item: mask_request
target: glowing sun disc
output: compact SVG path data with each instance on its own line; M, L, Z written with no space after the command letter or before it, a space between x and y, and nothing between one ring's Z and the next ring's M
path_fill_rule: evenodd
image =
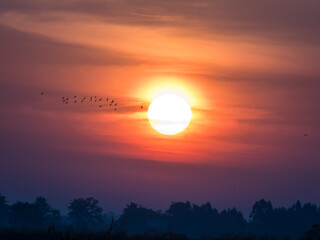
M189 124L191 120L192 114L191 109L187 102L182 98L176 95L171 94L167 94L157 97L150 105L148 111L148 118L151 125L154 129L163 134L168 135L173 135L178 133L186 129Z

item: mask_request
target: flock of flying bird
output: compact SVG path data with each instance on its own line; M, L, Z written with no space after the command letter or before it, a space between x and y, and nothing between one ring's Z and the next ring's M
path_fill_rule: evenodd
M98 106L99 108L103 108L105 106L111 106L115 107L112 109L115 111L117 111L118 102L117 104L113 98L110 102L109 104L109 98L97 98L97 96L91 96L89 97L83 97L80 99L79 100L80 103L82 103L85 101L100 103ZM78 103L78 99L76 95L73 97L64 97L64 95L61 99L63 104L68 104L69 102L74 104ZM304 136L307 137L310 135L304 132ZM41 92L42 97L44 93L45 92ZM107 102L108 103L104 105L103 102ZM140 106L141 109L143 109L143 106Z
M114 99L110 99L110 103L108 97L106 98L101 98L103 97L98 98L97 96L83 97L79 99L76 95L72 97L61 97L61 100L63 104L68 104L69 102L75 104L79 102L80 103L82 103L86 101L90 102L99 103L98 107L101 108L102 108L105 106L110 106L114 107L113 110L116 111L118 106L118 102L117 104ZM44 96L44 92L41 92L41 95ZM141 109L143 109L143 106L140 106ZM106 104L102 104L105 102L106 102Z

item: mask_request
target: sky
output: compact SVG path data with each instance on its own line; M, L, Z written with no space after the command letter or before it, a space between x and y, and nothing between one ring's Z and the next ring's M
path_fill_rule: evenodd
M0 0L0 192L12 203L18 200L32 201L39 195L45 196L52 206L66 212L66 207L73 198L94 196L105 210L120 213L127 203L135 202L154 209L167 209L172 201L190 201L198 204L210 201L213 207L220 209L236 207L248 215L254 202L262 198L272 201L275 206L289 206L297 200L319 204L320 196L318 189L320 164L320 107L320 35L319 0L270 0L266 1L246 0L178 0L174 1L124 0L60 0ZM177 135L167 136L159 133L152 128L147 117L148 106L156 97L168 93L173 93L183 97L192 108L192 119L187 129ZM101 109L91 104L62 104L61 96L106 96L118 102L118 110Z

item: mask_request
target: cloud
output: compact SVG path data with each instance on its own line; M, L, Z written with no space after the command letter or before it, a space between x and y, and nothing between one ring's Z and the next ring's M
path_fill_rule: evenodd
M0 0L0 21L16 28L0 25L0 143L1 161L0 188L11 192L20 191L26 194L52 193L61 196L65 194L69 197L96 192L108 202L111 197L114 205L125 204L142 196L160 204L165 200L209 200L218 201L222 207L228 198L231 205L237 204L239 192L229 193L235 182L244 190L242 202L262 197L276 197L282 194L283 199L298 198L307 186L313 186L318 178L319 113L317 104L320 100L319 69L320 18L318 17L319 1L281 0L258 1L254 0L180 0L172 1L122 0L118 1L82 0ZM140 109L140 105L150 104L138 96L146 94L146 85L158 76L160 81L174 77L182 79L180 84L191 83L190 91L197 92L197 98L204 101L193 109L195 115L186 133L169 139L154 132L146 118L141 117L148 108ZM97 108L97 104L84 104L62 105L61 96L84 96L94 95L115 98L119 104L118 111ZM80 38L90 33L94 35L81 43ZM189 157L197 160L197 164L186 164ZM173 161L165 163L156 163L150 159ZM12 177L13 172L21 177L15 181ZM306 198L316 196L307 191ZM308 138L302 136L305 131L310 134ZM299 191L294 184L301 184ZM287 177L295 180L286 182ZM105 191L114 193L106 196ZM170 185L171 189L162 188ZM152 193L147 196L143 192Z
M0 25L0 40L2 43L0 46L0 62L3 64L15 64L19 67L19 64L42 65L46 64L63 65L69 64L78 65L126 65L139 64L139 61L132 56L109 49L102 49L74 44L63 43L37 34L28 33L17 30L6 26Z
M320 34L317 29L320 24L320 20L317 16L320 5L319 1L281 0L260 1L250 0L239 1L235 0L207 0L193 1L189 0L165 1L128 0L116 1L102 1L94 0L89 2L84 0L64 1L55 1L51 0L47 1L31 0L27 2L22 0L5 0L1 2L1 13L14 12L18 12L31 15L35 17L41 17L45 20L54 20L49 13L65 13L89 15L110 23L129 25L133 25L163 27L175 27L183 29L203 32L203 34L226 35L232 38L246 39L251 38L257 40L257 37L285 43L307 43L319 46L320 40Z

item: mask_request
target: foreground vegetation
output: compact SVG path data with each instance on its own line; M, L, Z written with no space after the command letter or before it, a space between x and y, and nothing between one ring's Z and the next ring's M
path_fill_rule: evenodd
M3 240L190 240L197 240L197 239L188 238L186 235L177 234L168 232L162 234L158 234L154 232L148 232L141 234L129 236L123 232L117 232L111 233L107 231L91 232L75 232L68 228L65 232L50 230L45 231L0 231L0 239ZM277 240L277 239L282 240L296 239L305 240L320 240L320 229L319 225L313 225L312 229L306 232L304 236L295 238L295 237L284 236L280 237L271 236L267 235L263 236L251 235L227 235L219 237L203 237L198 240Z
M273 208L271 201L260 200L253 205L249 220L245 219L240 211L234 208L224 210L220 212L209 203L198 205L187 202L173 202L167 211L155 211L133 203L128 204L124 209L122 215L116 219L111 215L104 214L97 199L91 198L81 198L72 200L68 207L68 216L61 216L60 211L52 208L44 197L39 197L33 202L17 202L8 206L5 197L0 195L0 239L87 239L122 239L126 240L145 239L165 239L169 240L196 239L300 239L308 240L320 239L320 208L310 203L302 204L298 201L289 208Z

